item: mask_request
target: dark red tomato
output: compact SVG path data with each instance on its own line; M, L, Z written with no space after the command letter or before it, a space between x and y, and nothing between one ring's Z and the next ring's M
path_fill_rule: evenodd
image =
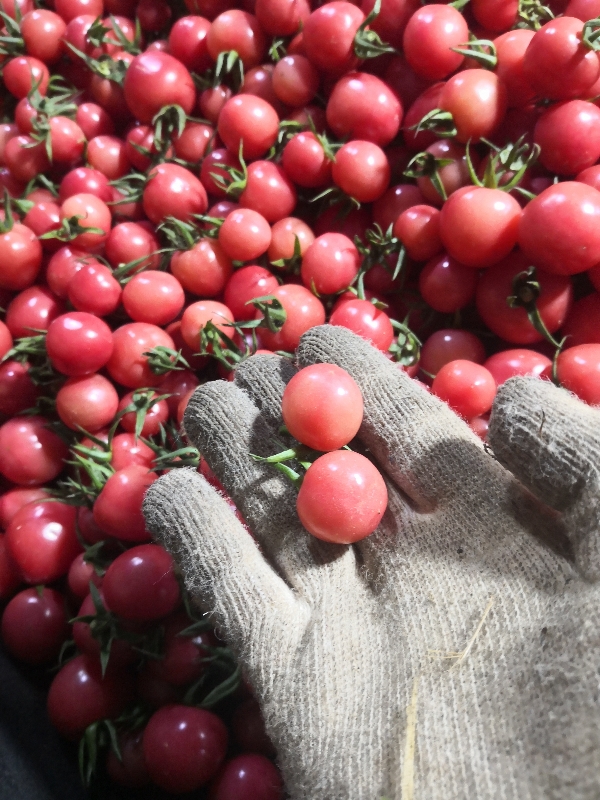
M134 58L127 70L123 88L126 103L133 115L142 123L150 123L155 115L166 105L180 105L187 115L191 114L195 104L196 96L195 86L189 72L183 64L171 55L155 50L148 50Z
M562 175L574 175L595 164L600 156L600 109L592 103L581 100L572 100L553 105L540 116L535 126L534 140L541 148L540 161L549 171Z
M102 586L107 608L126 620L141 621L156 620L166 616L174 610L181 601L179 584L175 576L173 559L161 546L154 544L144 544L130 549L115 558L105 573Z
M0 234L0 289L19 291L33 284L41 268L43 255L41 245L34 232L29 228L17 222L13 226L11 230Z
M490 189L482 187L463 187L452 194L442 207L440 218L440 237L449 254L466 266L476 268L487 267L500 261L510 253L517 241L521 212L521 208L517 200L509 194L498 189Z
M3 69L3 82L7 90L17 99L21 99L29 95L35 87L40 95L45 95L48 87L50 75L48 68L42 61L31 56L17 56L6 63Z
M194 214L204 214L208 207L208 200L205 188L197 177L187 169L176 164L166 163L153 167L143 193L143 204L144 210L149 219L157 225L169 215L185 222L191 222Z
M125 139L125 152L131 164L139 170L147 171L152 162L152 157L157 156L157 151L154 141L154 131L151 125L146 125L138 124L131 128L127 133ZM172 156L172 152L170 148L166 151L168 156Z
M247 171L246 187L239 198L240 206L252 209L262 215L270 224L289 216L295 208L297 197L295 187L281 167L269 161L256 161L248 166Z
M111 461L111 465L116 472L132 465L139 465L150 469L152 465L155 455L154 451L132 433L119 433L113 439L111 445L112 456ZM180 373L171 373L174 375Z
M314 188L326 185L330 181L332 161L326 155L322 144L312 132L304 131L295 135L284 147L282 159L282 165L285 172L297 185L308 188Z
M337 450L348 444L357 434L361 424L363 415L363 401L360 389L352 377L344 370L334 364L314 364L298 371L285 387L282 399L282 414L284 422L291 435L303 444L320 451Z
M118 738L119 749L121 758L118 758L112 748L108 753L106 759L106 770L111 780L122 786L130 788L140 788L145 786L150 782L150 778L143 753L143 730L139 731L121 733Z
M516 23L519 6L518 0L473 0L471 11L478 23L484 28L490 31L505 31L513 27Z
M184 289L176 277L162 271L157 270L143 272L133 276L123 289L122 300L123 306L131 319L138 322L146 322L160 326L165 325L178 316L183 307L185 299Z
M172 16L172 10L169 4L164 0L139 0L136 9L136 15L140 22L140 26L144 32L154 33L158 33L165 28ZM162 49L161 44L161 40L158 40L158 48L156 40L148 49Z
M146 705L150 709L157 709L170 704L182 702L184 692L182 688L174 686L158 678L153 675L150 667L147 663L138 673L136 683L136 694Z
M266 219L256 211L246 208L240 208L228 214L221 226L218 235L218 240L226 255L233 260L246 261L257 259L267 251L271 241L271 229Z
M273 36L289 36L293 35L302 28L310 13L310 5L307 0L257 0L254 12L263 30Z
M343 145L337 152L332 168L332 177L335 184L345 193L360 203L372 202L380 198L388 188L391 172L390 166L384 151L377 145L371 142L357 140L353 140Z
M90 374L85 376L69 378L58 391L56 397L56 410L63 423L69 428L76 431L84 430L90 433L95 433L111 423L118 409L119 401L117 392L110 380L99 374Z
M115 127L112 118L105 109L95 103L89 102L85 102L78 106L75 117L76 121L84 133L85 137L89 140L98 135L114 133Z
M522 29L507 31L494 40L497 56L497 62L496 73L505 85L507 92L507 100L509 107L523 108L535 98L535 92L524 72L523 64L525 53L536 31Z
M150 719L144 733L143 748L150 775L153 781L167 791L178 793L192 791L206 784L214 775L224 760L227 747L227 729L219 717L209 711L188 706L176 705L167 705L156 712Z
M367 300L361 300L357 299L346 302L339 306L331 315L330 324L346 327L369 341L380 350L387 351L394 338L394 332L388 315Z
M584 23L576 18L563 16L546 23L533 36L525 54L523 62L524 75L538 95L555 100L571 99L579 96L595 83L600 73L600 63L597 53L582 43L581 38Z
M310 61L303 55L288 55L278 61L273 72L273 89L278 99L289 106L296 108L301 108L311 101L315 96L319 88L320 78L319 73Z
M318 236L328 233L341 233L354 241L356 236L364 240L368 228L372 225L373 219L369 208L365 206L346 212L343 203L335 203L320 214L314 224L314 235ZM379 199L373 207L381 202L383 198Z
M95 523L109 535L130 542L145 542L151 537L146 529L141 507L143 498L148 488L158 477L155 473L142 466L132 465L118 471L109 478L94 504L93 515Z
M424 203L425 199L418 187L412 184L399 184L388 189L381 198L374 203L373 208L373 221L380 225L383 231L386 231L390 225L394 225L399 216L407 209Z
M211 634L207 633L196 634L183 632L191 626L192 622L186 613L180 611L174 613L164 621L164 648L161 658L149 661L147 668L150 674L156 678L176 686L186 686L196 680L206 671L211 653L210 646L216 643Z
M335 75L344 73L354 68L360 61L354 52L354 38L366 17L358 7L343 0L334 0L313 11L305 22L303 30L303 46L310 61L319 69Z
M448 80L441 91L439 98L439 106L443 110L451 113L457 130L456 139L460 143L475 142L491 135L503 120L507 107L507 96L506 89L496 74L485 69L469 69L459 72Z
M186 369L181 370L175 370L167 374L166 379L162 382L160 392L169 395L166 400L170 416L175 416L177 412L177 408L182 397L192 391L199 385L199 381L194 372Z
M557 376L560 384L572 392L589 405L600 406L600 344L584 344L569 348L561 352L557 360Z
M108 362L113 351L113 336L108 325L96 316L87 313L74 311L58 316L50 324L46 338L46 349L53 366L64 375L79 376L96 372Z
M145 353L159 346L174 349L173 339L163 330L156 325L135 322L124 325L113 332L113 352L106 366L110 376L113 380L129 388L136 388L159 385L164 376L154 374L148 364L148 358Z
M353 72L343 77L335 84L327 102L327 123L338 138L362 139L385 148L398 133L402 119L402 105L395 92L379 78L366 72Z
M46 270L46 281L54 294L59 298L63 298L67 297L67 288L73 276L85 263L88 256L85 251L77 248L72 248L68 245L60 247L50 258Z
M451 6L440 4L432 4L416 10L407 22L403 37L403 47L405 58L416 73L430 81L439 80L448 76L462 64L464 56L452 49L469 42L468 24L461 13Z
M90 587L90 581L97 587L100 587L102 582L101 576L97 573L92 563L85 561L85 553L81 553L72 560L67 576L67 583L70 591L75 598L83 599L89 595Z
M127 263L138 261L137 270L148 269L156 269L160 262L160 257L157 251L160 249L160 243L154 232L154 226L147 222L122 222L113 227L105 244L105 256L114 268Z
M267 43L264 34L256 17L252 13L234 8L225 11L214 19L207 34L206 41L208 52L213 61L217 61L220 53L234 50L238 55L245 69L250 69L261 63L264 57Z
M66 574L74 558L81 550L75 527L76 509L61 502L42 501L26 505L15 515L6 532L5 544L20 571L25 582L32 584L51 583Z
M516 251L501 262L483 273L478 284L476 295L476 303L479 314L487 326L495 333L506 341L517 344L530 344L542 341L543 337L532 325L524 308L509 308L507 298L514 295L513 280L531 264L522 253ZM569 277L556 275L537 270L537 278L541 291L536 301L537 308L544 323L549 332L553 333L560 328L567 316L572 300L572 287Z
M99 659L88 655L78 655L59 670L49 689L47 704L48 714L52 723L62 735L70 739L77 739L91 723L104 718L114 719L123 711L131 699L133 689L131 679L125 671L108 669L103 677Z
M50 162L43 142L37 143L31 136L23 135L13 137L7 142L4 151L4 159L12 178L24 183L31 181L37 174L49 172Z
M443 248L440 236L440 214L439 210L431 206L420 204L407 209L400 214L393 226L393 235L399 238L404 246L409 257L417 261L425 261L440 253Z
M326 233L321 236L317 237L307 249L302 258L301 275L304 285L318 295L336 294L351 285L357 276L362 258L352 240L340 233Z
M467 420L480 416L490 411L496 392L496 383L491 373L484 366L465 360L454 360L441 367L433 381L431 389L432 393L444 401L460 416Z
M484 363L485 367L492 375L498 387L512 376L526 376L539 377L547 370L551 369L552 363L549 358L533 350L525 349L512 349L498 352L488 358Z
M210 321L227 335L232 335L232 328L227 325L233 321L233 315L230 309L221 302L210 300L201 300L189 305L184 312L181 322L181 334L186 344L196 353L200 350L200 330Z
M177 20L173 25L169 33L168 41L170 54L181 62L188 70L201 74L211 66L211 58L208 52L206 39L210 26L209 21L201 16L185 16Z
M206 155L202 162L200 173L200 179L205 189L211 196L225 198L227 197L226 189L217 183L215 178L218 177L226 182L230 179L226 168L242 169L237 155L224 148L216 148Z
M572 347L576 345L592 343L600 344L600 295L597 291L574 303L568 315L561 332L563 336L567 337L567 347Z
M32 502L47 498L48 494L47 490L40 488L23 488L19 487L7 491L0 496L0 528L6 529L17 512L25 505Z
M81 15L87 14L96 17L101 16L104 9L104 5L102 0L55 0L54 7L57 13L67 22Z
M216 125L221 111L226 102L232 95L231 89L224 85L220 85L205 90L199 95L198 106L202 117Z
M227 762L223 767L211 785L209 795L209 800L282 800L284 789L282 777L273 762L264 756L255 753L238 755Z
M57 591L48 587L24 589L13 597L7 605L2 615L1 630L3 643L12 656L26 663L36 665L52 663L58 655L62 645L69 635L65 598Z
M169 415L169 407L165 399L154 402L145 413L141 430L138 434L146 438L157 434L160 430L161 425L167 422ZM136 411L132 410L124 414L120 419L119 423L124 430L131 433L135 432L137 417ZM123 396L118 404L118 411L121 412L130 406L135 406L134 396L135 392L129 392ZM161 393L164 391L161 386ZM158 397L155 393L153 396Z
M261 339L265 347L271 350L283 350L287 352L293 352L297 347L301 337L305 332L314 326L324 324L325 320L325 308L319 299L305 287L295 284L284 284L276 289L271 293L282 305L286 313L286 320L278 333L272 333L267 330L261 330ZM257 311L255 318L262 316L261 312Z
M442 329L431 334L422 346L419 363L420 368L428 375L435 376L443 366L451 361L459 360L467 360L479 364L483 363L485 359L485 349L480 339L472 333L459 329Z
M279 123L278 115L271 105L261 98L250 94L238 94L227 100L222 109L218 119L218 132L221 139L229 151L238 156L242 144L242 156L247 159L254 159L262 157L276 141Z
M465 147L450 140L444 139L434 143L426 148L426 152L430 153L441 162L437 168L437 175L447 197L451 195L459 189L468 186L473 189L467 160ZM427 201L437 206L441 206L444 199L429 177L419 177L416 184ZM476 171L480 163L476 153L471 149L470 156L472 164ZM451 163L442 163L447 160Z
M20 292L10 303L6 312L6 325L12 337L19 338L33 335L35 331L47 330L52 320L64 311L64 306L48 288L38 285L34 285Z
M339 450L327 453L314 461L305 474L297 499L297 512L304 527L316 538L338 544L350 544L366 537L376 529L387 507L388 497L386 485L379 471L367 458L353 451Z
M266 732L264 721L258 701L251 697L244 701L236 708L231 721L231 727L235 741L243 752L255 752L272 757L275 753L274 747Z
M600 260L600 192L586 184L574 181L566 181L549 187L527 204L522 213L519 228L519 244L525 255L536 267L560 275L570 275L585 271L596 265Z
M202 123L198 123L189 121L186 125L181 135L177 137L174 143L174 147L175 155L179 158L189 162L200 162L205 155L208 148L212 141L215 132L212 126Z
M423 298L434 310L444 313L452 313L468 305L474 297L477 284L478 276L476 271L462 264L446 254L442 254L431 259L425 266L419 275L419 289Z
M600 189L600 165L594 165L583 170L576 176L575 180L584 183L597 189Z
M50 132L50 144L53 164L68 165L77 162L81 157L83 153L85 145L85 137L82 130L75 121L65 116L58 115L51 118L49 122Z
M288 217L278 220L273 226L271 232L271 241L267 254L270 262L275 266L284 266L278 262L293 259L299 250L300 256L304 255L309 246L314 242L315 236L310 227L300 219L295 217Z
M596 18L600 13L600 4L599 0L570 0L564 10L565 16L576 17L584 22Z
M67 457L68 447L55 433L48 428L48 420L40 416L18 417L9 420L0 427L0 473L9 480L19 485L31 486L43 484L57 477L63 469L63 461Z
M0 534L0 599L3 601L13 596L22 583L22 578L18 567L10 554L6 545L4 534Z
M82 227L99 229L103 233L91 232L79 233L72 241L72 246L93 252L103 245L111 228L111 211L105 203L93 194L81 193L67 198L61 205L61 216L63 220L78 216L78 222Z
M251 305L250 300L270 294L279 287L278 281L270 271L260 266L250 265L235 271L228 280L223 297L225 305L231 310L234 319L238 321L253 319L255 314L255 308Z
M0 364L0 413L7 416L13 416L33 407L40 393L40 388L34 384L29 374L30 364L10 360Z
M115 311L120 303L122 292L121 286L114 276L111 269L92 258L78 268L75 263L75 272L68 284L67 291L69 300L78 311L101 317L109 314Z

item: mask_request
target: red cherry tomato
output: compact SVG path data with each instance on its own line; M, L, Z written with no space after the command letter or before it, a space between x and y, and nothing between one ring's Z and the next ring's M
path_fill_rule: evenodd
M46 337L46 349L53 366L64 375L79 376L94 373L103 367L109 360L113 351L113 337L107 324L94 315L82 312L69 312L58 317L51 322Z
M211 785L209 800L282 800L284 787L282 778L274 763L264 756L259 754L241 754L226 762L222 769Z
M356 299L345 302L334 311L330 318L330 324L348 328L364 338L372 342L379 350L387 351L392 342L394 337L393 327L387 314L368 301Z
M93 515L95 523L108 535L130 542L145 542L150 538L141 509L142 501L147 489L158 477L155 473L142 466L132 465L115 472L108 480L94 503Z
M352 284L358 273L360 267L361 257L352 240L340 233L325 233L315 239L305 252L302 259L301 275L304 285L318 294L335 294L345 289Z
M286 313L286 319L280 331L276 333L261 329L261 339L265 347L271 350L283 350L287 352L293 352L298 346L301 336L309 329L325 322L325 310L323 304L306 287L293 284L284 284L276 289L271 293L282 305ZM255 318L262 317L261 311L256 311Z
M14 596L7 605L2 615L1 630L3 643L11 655L28 664L38 665L51 663L58 655L62 645L69 635L69 629L65 599L58 591L48 587L25 589Z
M496 384L491 373L483 366L469 361L457 360L448 363L441 367L433 381L432 392L438 397L443 400L459 415L468 420L486 413L490 410L496 393Z
M432 4L416 10L407 22L403 37L403 47L406 60L417 74L431 81L442 79L454 72L464 60L464 56L452 50L469 41L468 25L462 14L450 6L439 4Z
M106 365L109 375L114 381L130 388L136 388L159 385L164 376L154 374L151 370L148 363L148 357L144 354L157 347L162 347L174 350L174 341L167 333L157 326L148 323L137 322L124 325L113 332L113 352Z
M57 477L64 467L64 460L67 456L68 447L48 426L48 420L38 415L26 417L14 417L3 424L0 428L0 473L9 480L17 484L27 486L41 485Z
M150 123L155 115L166 105L180 105L188 116L193 110L196 98L195 86L190 74L184 65L171 55L154 50L148 50L134 58L127 70L123 87L124 96L128 107L137 119L144 123Z
M485 349L481 340L472 333L458 329L443 329L435 332L422 344L419 365L424 372L434 377L445 364L457 360L465 360L479 364L483 363L485 359Z
M557 358L557 376L560 384L572 392L589 405L600 406L600 344L585 344L565 349Z
M512 349L498 352L488 358L484 363L485 368L492 374L498 387L512 376L528 376L539 377L553 366L549 358L535 351L526 349Z

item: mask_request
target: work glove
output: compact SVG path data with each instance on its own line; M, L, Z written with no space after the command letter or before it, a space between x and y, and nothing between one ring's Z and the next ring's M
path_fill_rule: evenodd
M284 475L249 455L269 456L281 449L281 397L295 370L290 361L273 355L252 356L237 368L235 382L204 383L192 396L184 418L184 429L224 486L253 532L251 536L220 493L193 469L173 469L150 487L144 506L148 527L178 562L191 595L212 618L238 656L261 705L290 797L294 800L496 800L598 800L600 793L600 564L600 413L545 381L515 377L499 387L490 422L489 445L485 447L460 418L372 346L344 328L325 325L306 332L297 351L298 368L321 362L338 364L355 378L364 397L364 418L355 446L374 460L388 481L389 505L377 531L352 546L327 544L307 534L296 514L296 490Z

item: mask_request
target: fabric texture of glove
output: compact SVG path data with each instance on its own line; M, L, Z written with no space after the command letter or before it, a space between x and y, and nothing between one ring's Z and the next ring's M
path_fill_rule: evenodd
M297 353L299 367L321 362L337 363L353 376L362 390L366 410L358 439L388 479L389 505L378 531L353 546L334 546L311 537L298 522L293 485L269 465L254 461L249 454L270 455L281 449L281 394L294 369L288 360L266 355L253 357L237 368L235 383L211 382L197 388L185 413L184 427L241 511L256 539L241 525L223 498L193 469L172 470L150 487L144 506L149 528L178 561L191 594L212 616L239 657L259 699L292 800L496 800L597 800L600 796L600 590L594 582L600 575L600 414L545 381L515 377L499 388L490 424L490 452L453 412L367 343L341 327L320 326L305 333Z

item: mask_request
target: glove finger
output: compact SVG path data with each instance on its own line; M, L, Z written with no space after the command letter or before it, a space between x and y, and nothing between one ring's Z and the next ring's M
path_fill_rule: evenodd
M213 381L199 387L190 400L184 416L184 427L189 438L198 448L239 509L263 548L267 556L289 582L307 594L312 594L319 589L314 565L332 563L344 548L320 542L306 532L299 521L296 511L296 491L291 482L271 465L255 461L250 454L269 456L283 449L273 430L251 399L239 386L223 381ZM264 389L265 396L275 388L265 386L275 373L270 367L264 376L259 369L254 373L255 395Z
M359 437L404 493L423 510L430 510L463 487L468 470L486 471L486 456L476 438L464 423L442 402L427 392L368 342L342 327L325 325L312 328L302 338L296 355L301 367L315 363L335 363L351 374L361 388L364 401L364 416ZM466 448L469 452L469 465L465 464L462 454ZM466 446L457 449L457 440Z
M298 602L291 590L266 562L252 538L239 521L223 497L193 469L173 469L151 485L144 500L143 509L149 530L172 555L182 571L186 585L192 597L200 602L203 608L214 613L218 624L229 640L237 643L242 649L253 640L256 631L272 625L275 631L301 615Z
M281 408L282 404L282 398L285 387L297 371L293 364L288 359L272 354L259 354L243 361L235 371L235 384L245 391L260 411L265 422L273 431L277 431L283 423Z
M579 569L590 579L600 579L600 504L598 498L598 489L600 481L600 411L584 404L566 391L540 379L516 377L509 380L499 388L491 416L488 438L497 459L519 479L532 493L549 506L564 513L564 519Z

